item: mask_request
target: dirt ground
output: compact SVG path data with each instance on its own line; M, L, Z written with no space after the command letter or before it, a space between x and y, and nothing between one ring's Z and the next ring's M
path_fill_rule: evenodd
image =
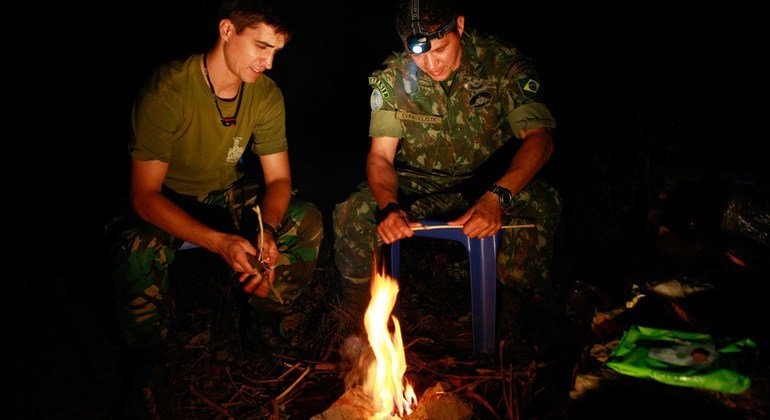
M567 317L541 327L549 332L543 346L530 359L506 359L506 365L494 357L473 356L467 261L462 247L424 238L404 244L398 313L407 347L408 376L418 393L442 380L473 408L477 418L646 418L671 415L692 418L768 418L770 367L762 352L751 372L752 388L737 395L674 386L620 375L600 363L612 344L631 323L672 328L692 329L665 299L648 297L629 310L594 286L561 273L556 276L564 283L557 290L558 300ZM344 392L344 363L339 350L346 337L339 336L337 325L347 314L339 308L339 289L326 242L294 341L302 351L301 357L276 354L271 357L258 357L242 352L238 334L238 309L228 269L215 257L197 249L181 255L172 272L177 308L168 360L173 389L172 399L162 413L163 418L306 418L322 412ZM4 382L13 418L111 418L121 391L122 370L119 340L105 300L94 300L110 290L85 289L62 278L49 266L40 281L30 282L17 292L4 329L8 334L3 359L10 362ZM754 320L767 315L767 285L735 285L718 293L721 303L695 302L685 309L690 322L718 331L727 324L726 330L754 338L762 350L768 343L766 329L757 329ZM708 317L710 311L724 316L721 325ZM596 313L609 314L601 325L595 320ZM744 275L743 281L757 280Z

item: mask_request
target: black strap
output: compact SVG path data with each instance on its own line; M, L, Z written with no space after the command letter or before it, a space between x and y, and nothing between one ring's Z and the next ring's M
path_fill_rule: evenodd
M379 209L374 212L374 216L377 223L381 223L389 214L395 211L401 211L402 209L398 202L391 202L386 205L383 209Z
M270 232L275 240L277 240L279 237L277 230L277 229L269 224L265 223L262 224L264 230Z

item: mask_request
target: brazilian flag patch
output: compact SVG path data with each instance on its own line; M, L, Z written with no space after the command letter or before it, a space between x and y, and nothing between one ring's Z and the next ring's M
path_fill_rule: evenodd
M377 77L371 76L368 79L370 85L379 91L382 95L382 99L388 99L392 97L391 91L387 83Z
M531 78L523 78L518 80L517 81L519 86L523 94L528 97L533 97L537 96L540 89L540 83L535 80Z

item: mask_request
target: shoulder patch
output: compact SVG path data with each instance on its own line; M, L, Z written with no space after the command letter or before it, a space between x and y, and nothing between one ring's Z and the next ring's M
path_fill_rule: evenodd
M373 89L372 93L370 97L370 106L373 111L377 111L378 110L382 107L383 103L383 97L381 93L377 88Z
M531 76L536 74L533 63L531 59L525 56L517 55L511 61L508 67L508 75L509 77L513 76L517 74L525 76Z
M540 83L533 79L528 77L525 77L517 80L518 85L523 95L530 98L538 96L540 89Z
M388 84L379 78L380 77L370 76L368 79L369 85L373 86L377 90L381 93L383 99L388 99L392 97L391 89Z

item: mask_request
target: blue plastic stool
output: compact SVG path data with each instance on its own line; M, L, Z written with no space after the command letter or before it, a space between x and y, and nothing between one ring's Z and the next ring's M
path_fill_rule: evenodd
M496 260L497 248L502 237L502 230L498 231L495 235L481 239L468 237L458 228L439 229L414 231L415 236L452 240L456 240L464 245L469 255L472 303L473 341L473 354L485 353L494 354L495 343L496 287ZM400 277L400 241L396 241L390 245L391 258L390 269L391 276L397 279ZM427 226L444 225L447 223L430 220L419 220L422 224Z
M200 246L190 242L185 241L181 246L181 247L176 250L178 251L199 248Z

